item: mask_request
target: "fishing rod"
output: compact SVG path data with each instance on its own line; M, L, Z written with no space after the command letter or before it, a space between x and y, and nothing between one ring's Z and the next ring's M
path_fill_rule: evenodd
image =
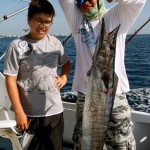
M150 18L137 30L136 30L134 34L127 40L126 39L126 44L128 44L131 39L144 27L150 20Z
M67 41L71 38L72 34L72 33L68 36L62 41L62 45L64 46Z
M0 23L1 22L8 19L9 18L19 13L21 13L21 12L26 10L26 8L27 10L29 6L27 6L23 8L17 11L16 11L9 15L5 15L0 19Z

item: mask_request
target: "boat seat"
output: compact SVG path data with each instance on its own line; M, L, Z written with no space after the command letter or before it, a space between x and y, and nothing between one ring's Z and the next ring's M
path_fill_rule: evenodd
M17 126L16 125L16 121L14 120L1 120L0 123L0 128L9 128Z
M20 135L20 131L19 133L15 128L16 124L16 121L14 120L9 118L9 115L6 108L4 107L0 107L0 130L2 128L6 129L4 128L11 128L14 133L18 135Z
M16 121L9 118L8 112L7 111L5 107L0 107L0 140L1 146L0 144L0 149L4 147L6 144L7 148L12 145L12 146L11 150L13 148L15 150L22 150L18 137L19 138L21 137L17 135L21 134L15 129L16 123Z
M11 128L15 134L20 135L20 132L16 129L15 128L16 124L14 112L13 113L12 108L10 100L6 89L5 82L5 77L0 71L0 90L1 88L0 93L0 128Z

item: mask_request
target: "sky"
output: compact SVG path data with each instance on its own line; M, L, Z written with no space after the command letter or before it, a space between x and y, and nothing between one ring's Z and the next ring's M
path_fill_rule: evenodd
M23 30L27 25L27 10L26 10L22 12L1 22L0 23L0 35L17 35L21 34ZM53 25L51 27L49 32L50 34L65 35L70 35L70 30L64 15L59 3L58 0L51 0L56 12L56 15L53 21ZM17 11L29 5L28 4L28 2L25 2L30 0L0 0L0 21L1 19L5 15L7 16L12 14ZM150 17L150 0L147 0L146 4L144 7L144 8L136 21L132 27L129 32L129 34L132 34L147 21ZM150 34L150 22L138 33L141 34ZM110 4L106 2L105 4L107 9L108 8L109 8L116 4L117 3L112 3Z

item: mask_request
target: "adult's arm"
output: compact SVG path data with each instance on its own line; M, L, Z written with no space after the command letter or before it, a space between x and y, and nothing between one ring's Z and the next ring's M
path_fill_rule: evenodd
M67 21L72 33L74 33L76 25L76 23L81 15L81 13L77 6L78 5L76 5L74 0L59 0L59 2L65 15Z
M110 9L106 15L105 19L111 24L112 24L112 29L109 30L111 30L119 24L121 24L121 29L123 33L127 33L139 15L143 8L145 3L146 3L146 0L106 0L109 2L117 2L118 4L114 6L114 7Z

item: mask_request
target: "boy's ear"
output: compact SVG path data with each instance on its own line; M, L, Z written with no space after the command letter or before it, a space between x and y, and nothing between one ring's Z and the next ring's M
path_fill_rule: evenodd
M29 25L29 21L32 19L28 16L27 17L27 21Z

